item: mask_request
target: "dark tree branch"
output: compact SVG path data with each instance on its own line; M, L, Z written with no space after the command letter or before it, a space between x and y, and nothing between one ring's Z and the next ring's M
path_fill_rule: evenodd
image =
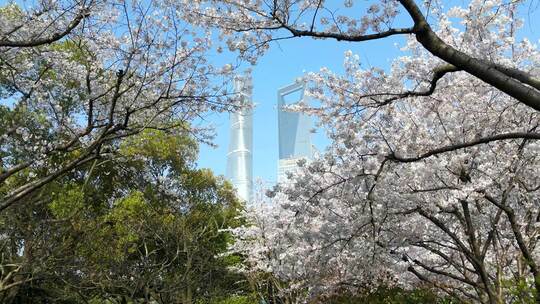
M372 34L358 35L350 35L341 33L323 32L308 30L300 30L293 27L281 21L281 28L283 28L290 32L293 36L298 37L306 37L327 38L331 38L340 41L359 42L364 41L375 40L395 35L410 34L414 33L413 28L400 28L390 29L386 31L381 32Z
M0 184L2 183L8 178L12 175L26 168L31 165L34 161L35 160L31 160L16 165L4 171L0 174Z
M417 260L413 260L413 263L432 273L453 279L466 284L470 285L474 287L479 287L477 283L470 280L466 278L463 278L449 272L440 270L433 267L431 267Z
M464 254L467 259L472 265L476 271L482 282L485 288L484 289L490 299L490 303L496 303L494 294L489 281L489 278L485 269L483 261L479 259L479 257L473 251L468 249L455 233L450 230L443 222L436 217L430 214L421 208L419 207L415 209L420 215L427 219L440 229L454 241Z
M477 256L479 260L482 260L482 257L480 255L480 249L477 240L476 235L472 221L468 202L464 200L461 200L460 202L463 210L463 214L465 222L465 228L467 237L468 237L472 252Z
M398 155L397 156L395 152L387 156L387 158L393 161L397 162L401 162L405 163L414 162L433 156L444 153L459 150L465 148L474 146L482 144L486 144L491 142L503 140L518 139L529 139L540 140L540 133L512 132L485 137L468 142L459 144L450 145L439 148L434 149L430 151L414 157L403 157Z
M116 105L116 104L118 100L122 94L122 92L120 92L120 88L122 83L122 81L125 75L125 71L121 70L119 70L116 75L117 79L116 78L116 83L114 88L114 92L111 101L111 103L108 115L108 125L109 127L113 126L114 122L114 116Z
M440 220L419 207L418 207L412 211L416 212L431 222L437 227L447 234L454 242L467 257L471 262L474 266L474 258L471 251L467 247L454 232L453 232Z
M0 47L34 47L46 44L50 44L61 39L70 33L80 24L82 20L90 15L88 9L82 9L75 17L70 23L63 31L54 33L51 36L39 38L28 38L28 40L23 40L17 41L6 39L0 41Z
M491 64L494 68L510 77L514 78L525 84L529 85L533 87L538 90L540 90L540 79L536 78L525 72L515 68L511 68L503 66L499 64L497 64L486 62L487 64Z
M422 92L410 91L404 93L398 94L395 96L388 98L381 102L376 105L381 106L386 105L396 100L409 97L416 97L429 96L434 93L435 89L436 89L437 83L442 77L448 73L456 72L461 70L450 64L437 67L433 69L433 76L430 82L430 86L427 90Z
M21 190L6 197L4 199L0 204L0 213L14 203L20 200L32 192L42 187L53 180L75 168L91 161L98 158L98 154L91 155L87 154L84 154L80 157L79 157L68 164L64 167L43 178L31 183L24 186Z
M431 28L420 9L416 4L414 0L398 0L407 11L413 20L414 24L414 33L418 41L430 52L437 57L465 71L489 84L511 96L528 106L540 112L540 92L529 86L524 84L518 80L523 79L523 75L517 80L506 74L506 72L517 76L520 73L510 73L511 71L502 72L491 64L487 64L482 61L457 50L440 39Z
M490 202L499 208L504 211L507 216L510 223L511 227L513 233L519 248L528 266L530 271L533 276L535 286L537 293L540 292L540 272L533 256L525 242L525 241L519 227L514 210L503 202L500 202L490 195L486 193L483 193L485 198ZM540 301L540 295L537 296L537 301Z
M430 280L425 276L418 271L412 266L409 266L406 270L414 274L418 279L427 283L428 284L439 288L448 294L452 297L456 298L460 298L456 293L450 290L449 291L449 286L446 285L444 286ZM459 288L454 287L452 288L458 291L467 297L479 301L478 297L475 296Z
M433 247L428 245L427 242L420 241L422 242L416 242L411 245L419 247L425 249L442 258L457 271L460 272L463 277L468 280L467 272L475 273L475 270L470 268L465 265L460 265L454 261L452 257ZM438 242L434 242L437 246L441 246L444 248L459 252L459 249L451 246L446 246Z
M494 221L492 224L492 228L488 234L488 235L481 252L482 258L484 259L487 253L488 248L493 241L496 231L496 226L498 223L500 219L502 212L503 211L499 209L496 214Z

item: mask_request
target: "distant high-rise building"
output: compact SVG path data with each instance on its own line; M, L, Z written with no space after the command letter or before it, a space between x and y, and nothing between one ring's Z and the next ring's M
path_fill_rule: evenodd
M227 156L227 166L226 175L235 187L240 198L246 202L250 202L252 197L252 190L253 184L252 177L253 173L252 168L253 125L252 108L246 107L238 112L230 114L230 131L229 150ZM245 76L236 76L234 80L234 92L247 104L252 105L252 81L248 71Z
M278 178L278 182L282 182L286 180L286 173L295 170L297 161L302 158L310 159L313 153L312 149L310 127L311 129L311 119L308 115L301 113L288 111L283 107L289 104L293 104L301 101L306 102L305 98L305 83L298 81L278 90L278 121L279 143ZM296 96L299 95L297 100L290 100L286 101L286 96Z

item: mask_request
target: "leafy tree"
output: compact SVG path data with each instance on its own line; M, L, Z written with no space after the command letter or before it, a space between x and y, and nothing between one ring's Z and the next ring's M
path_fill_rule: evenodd
M240 293L247 289L240 276L227 269L238 261L234 258L225 254L231 241L228 230L241 224L239 217L241 208L230 185L206 169L194 169L194 163L197 152L195 140L183 134L172 134L164 131L146 130L124 142L115 158L102 159L79 169L53 182L39 194L43 202L38 205L24 204L3 213L2 286L1 295L5 303L47 301L71 303L103 302L118 303L146 303L150 301L161 303L193 303L197 300L211 299L227 293Z

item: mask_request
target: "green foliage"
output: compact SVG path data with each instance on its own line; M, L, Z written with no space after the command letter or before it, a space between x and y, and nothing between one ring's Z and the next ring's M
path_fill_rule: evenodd
M532 304L537 303L535 297L536 291L531 281L526 281L524 278L517 281L515 280L504 280L502 283L502 287L505 293L508 297L512 303L521 304Z
M56 218L67 218L84 208L84 193L81 187L77 185L73 185L72 189L67 186L58 193L52 193L53 199L49 206L52 213Z
M55 51L65 52L71 55L70 59L76 62L83 64L88 64L88 57L93 55L92 54L82 41L64 40L52 45L51 49ZM71 84L68 84L68 88L70 88Z
M0 16L7 19L14 20L19 20L23 17L23 13L18 5L12 2L4 6L0 6Z
M5 254L3 263L17 264L27 270L32 279L7 293L0 293L0 300L10 304L18 301L68 303L132 303L160 299L161 303L188 303L216 301L220 303L249 303L250 297L241 295L248 289L242 277L228 269L241 261L239 257L224 254L232 240L227 228L236 227L243 222L238 218L242 207L229 184L206 169L194 169L197 148L194 140L184 134L175 134L153 130L144 132L123 143L117 158L100 159L50 184L34 196L36 203L23 205L0 215L2 232L10 238L3 250L16 253L10 256ZM238 294L225 299L221 298L224 294Z
M396 287L380 287L370 293L361 295L344 295L336 296L330 299L325 300L325 303L338 304L354 304L358 303L367 304L455 304L460 303L455 300L438 295L432 290L421 288L410 290L406 290Z
M252 295L231 295L224 298L221 298L213 299L208 302L199 302L195 304L259 304L259 302L256 295L250 294Z
M127 157L146 160L145 164L152 166L169 166L174 170L180 170L193 164L198 154L198 150L194 139L187 136L178 136L174 134L169 134L163 131L147 129L135 136L129 138L123 142L120 148L120 154Z

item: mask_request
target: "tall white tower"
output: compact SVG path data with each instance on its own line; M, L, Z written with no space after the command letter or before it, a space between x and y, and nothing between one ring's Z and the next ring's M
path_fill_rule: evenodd
M249 71L243 76L236 76L234 80L234 90L237 95L247 106L242 109L238 112L230 114L230 131L229 150L227 156L227 166L226 175L235 187L240 198L246 202L250 202L252 197L252 191L253 183L252 178L253 174L252 167L253 126L252 101L252 81Z

